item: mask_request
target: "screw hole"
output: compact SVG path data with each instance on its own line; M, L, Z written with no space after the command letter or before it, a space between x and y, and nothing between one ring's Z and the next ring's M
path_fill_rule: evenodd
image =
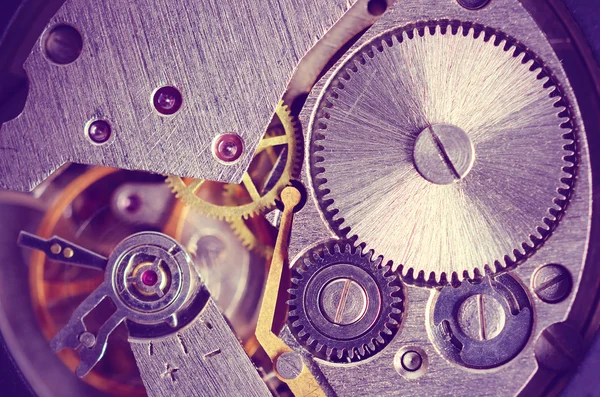
M457 0L458 3L464 8L471 10L477 10L482 8L486 6L490 1L491 0Z
M219 135L214 141L213 146L213 153L216 158L222 162L227 163L232 163L240 158L244 150L244 144L242 138L237 134L231 133Z
M109 122L101 119L96 119L98 120L93 120L88 123L86 130L87 135L93 143L99 145L108 142L112 134L112 128Z
M381 16L387 9L387 1L385 0L370 0L368 3L367 7L367 11L373 16Z
M169 116L174 114L179 111L181 107L183 102L183 98L181 92L176 88L172 86L165 86L156 90L153 96L153 104L156 110L162 115Z
M46 35L43 41L43 51L47 59L51 62L58 65L67 65L72 63L80 57L83 49L83 39L81 33L73 26L66 24L60 24L51 28Z

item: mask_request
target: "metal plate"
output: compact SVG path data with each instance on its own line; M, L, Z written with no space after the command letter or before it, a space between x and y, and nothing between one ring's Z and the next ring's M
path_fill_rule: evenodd
M347 8L346 2L341 0L330 2L278 0L211 1L203 2L180 0L137 0L124 3L68 0L49 23L49 27L64 23L76 27L83 37L83 53L73 64L60 66L49 62L43 49L44 35L38 40L24 66L29 80L29 96L23 112L19 117L4 124L0 131L0 186L18 190L29 190L64 163L73 162L147 171L238 183L249 162L297 63L304 54ZM245 142L245 153L235 164L227 165L217 162L212 155L212 141L218 134L237 132ZM156 89L164 85L176 86L183 93L183 106L174 116L162 117L153 107L152 96ZM112 126L113 136L105 145L94 145L85 134L86 123L95 118L107 119Z
M452 364L440 356L427 334L427 320L430 314L430 302L434 291L414 286L407 287L407 312L400 332L381 354L363 363L340 366L314 360L334 391L340 395L469 395L473 393L473 385L477 385L477 395L487 396L519 394L522 387L535 377L544 379L526 392L538 394L556 374L539 370L533 351L533 346L541 331L552 323L569 319L580 327L587 323L598 277L590 262L596 258L587 255L590 230L592 185L590 161L585 130L595 131L599 119L590 113L595 107L586 103L581 108L584 115L580 113L577 101L560 59L573 52L566 32L552 24L544 30L549 37L545 36L520 2L513 0L492 0L488 6L478 11L463 10L454 0L428 0L418 2L400 1L373 26L352 48L357 48L376 35L394 27L420 21L435 19L453 19L476 22L502 31L514 37L539 56L554 74L570 104L577 131L578 161L577 180L568 210L553 235L535 255L511 273L528 289L533 272L538 266L548 263L561 263L573 274L575 293L562 303L551 305L543 303L529 290L536 318L531 338L519 357L501 367L491 370L472 371ZM313 205L309 204L296 215L289 256L298 258L306 248L335 235L324 223L313 196ZM418 346L428 354L428 370L417 380L407 380L396 372L393 365L395 353L404 346ZM344 62L345 56L324 77L312 91L300 116L300 120L306 134L314 116L311 112L321 90L335 70ZM537 9L536 17L549 18L549 11L536 1L525 4L529 11ZM566 64L570 74L586 79L575 64ZM598 103L581 89L582 82L577 82L581 98ZM303 178L304 184L311 185L306 173L307 164ZM281 336L288 339L290 334L285 329ZM573 306L576 300L581 302L582 306ZM594 87L588 83L588 91ZM582 265L588 262L584 272Z
M222 397L238 395L242 389L244 396L263 397L271 395L265 384L212 299L209 299L205 307L198 317L190 326L174 335L158 340L139 340L131 339L131 344L142 378L150 396L160 397L183 396L207 396Z

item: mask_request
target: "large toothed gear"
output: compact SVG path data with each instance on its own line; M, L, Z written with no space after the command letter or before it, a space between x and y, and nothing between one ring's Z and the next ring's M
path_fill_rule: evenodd
M363 254L361 248L353 248L349 243L331 242L310 249L294 266L290 294L288 324L297 341L317 357L336 362L356 362L372 356L383 349L396 333L401 320L403 307L402 289L398 274L388 266L381 266L382 258L373 259L371 252Z
M393 30L372 40L352 55L333 75L320 97L310 126L311 176L321 210L333 231L341 237L362 244L393 263L394 270L400 268L405 280L437 284L461 277L470 278L516 265L534 252L551 233L567 203L572 183L575 158L574 134L564 99L544 64L523 46L499 32L479 27L464 27L459 23L432 22Z
M281 102L276 109L276 115L259 145L256 154L242 180L242 184L224 184L222 193L215 201L210 201L202 197L202 187L205 181L180 178L176 176L168 176L166 180L178 198L183 200L201 214L216 218L229 220L242 219L267 212L276 207L276 202L282 189L299 176L302 162L302 138L295 120L291 115L288 107ZM272 168L264 172L264 163L270 161ZM284 161L279 161L280 154Z

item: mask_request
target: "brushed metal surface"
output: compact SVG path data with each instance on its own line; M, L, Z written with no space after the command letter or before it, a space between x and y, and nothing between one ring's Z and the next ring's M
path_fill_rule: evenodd
M512 272L526 286L531 285L531 278L536 268L544 263L561 263L572 273L574 282L574 293L561 303L554 305L545 304L528 289L536 318L530 341L516 359L497 369L489 371L466 370L443 359L427 336L428 305L434 290L413 286L406 286L407 311L400 331L395 338L381 353L370 360L359 364L335 365L319 360L312 361L318 368L318 378L327 385L328 395L388 395L392 396L421 395L433 396L472 395L475 387L480 396L516 395L526 383L536 375L551 379L555 374L539 370L533 352L533 344L543 329L552 323L564 320L577 309L572 304L582 292L577 290L582 282L582 269L589 245L589 230L591 211L591 180L589 152L583 120L575 96L561 63L545 36L519 2L514 0L493 0L484 10L468 11L459 7L453 0L425 0L418 3L401 0L372 27L352 48L357 49L371 38L391 28L422 20L446 18L477 22L503 31L518 39L542 59L560 84L569 103L577 130L578 165L577 180L568 209L551 238L526 262ZM289 254L295 261L307 249L335 235L323 218L313 193L304 209L296 214ZM395 353L405 346L418 346L427 353L428 369L418 380L407 380L396 372L393 365ZM342 57L334 67L320 80L312 91L299 118L306 134L312 116L313 108L324 85L346 57ZM292 345L292 335L287 328L282 331L282 337ZM303 170L302 181L311 188L311 182L306 172L308 162ZM583 323L585 316L579 315L573 320Z
M558 190L570 188L564 181L571 177L563 168L574 165L563 158L574 153L564 148L574 141L562 137L571 130L560 126L569 120L558 115L565 109L554 105L561 97L551 95L555 87L546 87L547 79L537 78L541 70L532 60L524 62L525 53L515 56L516 47L501 43L495 46L496 35L486 41L483 34L475 38L473 29L459 27L456 33L444 32L438 24L434 32L427 30L422 37L414 29L394 30L377 37L354 55L334 75L318 103L311 131L311 173L321 209L339 235L354 238L393 263L405 276L412 268L415 279L421 271L425 279L456 276L461 277L465 271L473 278L475 269L505 267L518 260L516 252L526 255L523 245L538 246L531 238L543 240L540 230L550 231L548 223L557 220L553 212L562 210L558 202L567 198ZM465 131L467 151L470 139L474 148L474 164L469 174L456 181L448 169L444 170L449 180L442 181L438 171L425 167L421 131L431 125L441 130L440 123ZM444 161L434 152L440 164ZM471 161L465 161L466 170Z
M123 2L68 0L47 26L63 23L74 25L83 35L84 49L81 57L71 64L63 66L53 65L45 58L42 48L43 34L24 65L30 83L29 96L24 110L19 117L4 124L0 130L0 186L17 190L29 190L64 163L73 162L140 170L238 183L249 162L298 61L349 6L345 1L244 0L240 1L138 0ZM213 158L211 144L214 137L224 132L236 132L245 140L246 152L234 165L223 165ZM180 111L171 117L160 116L152 104L152 92L164 85L176 86L182 93L184 102ZM106 145L93 145L85 135L84 126L93 118L105 118L112 124L113 136Z
M216 306L211 297L200 315L188 327L174 335L161 339L149 341L130 340L132 349L146 389L150 397L197 396L225 397L240 395L256 397L261 396L265 397L271 394L252 363Z

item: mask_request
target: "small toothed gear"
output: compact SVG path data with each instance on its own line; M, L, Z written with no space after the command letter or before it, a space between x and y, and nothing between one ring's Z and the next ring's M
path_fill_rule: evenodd
M364 255L360 247L353 248L349 243L331 242L312 248L300 258L294 266L290 293L288 321L290 329L300 344L316 356L334 362L356 362L371 356L382 350L398 331L402 316L403 306L403 294L399 275L388 266L381 266L382 258L373 259L371 251Z
M464 26L459 22L431 22L394 29L380 35L356 51L334 74L326 86L315 109L310 126L310 173L323 216L338 236L360 244L391 261L407 281L440 284L460 278L473 278L517 265L531 255L551 234L567 204L574 181L575 141L566 101L543 63L524 46L500 32L479 26Z
M264 258L271 258L273 255L275 241L273 237L276 234L275 227L270 224L268 220L261 216L256 216L245 219L240 218L229 221L231 228L242 244L247 248ZM258 229L262 229L262 233L258 233Z
M255 155L247 171L244 175L241 184L224 184L222 193L214 202L206 199L202 196L202 187L205 181L181 178L176 176L168 176L166 181L171 187L176 196L202 214L216 218L229 220L242 219L269 211L276 207L276 202L282 189L299 176L302 162L302 137L297 126L295 119L291 116L289 108L281 102L276 109L274 118L258 147ZM278 161L280 154L284 162Z

